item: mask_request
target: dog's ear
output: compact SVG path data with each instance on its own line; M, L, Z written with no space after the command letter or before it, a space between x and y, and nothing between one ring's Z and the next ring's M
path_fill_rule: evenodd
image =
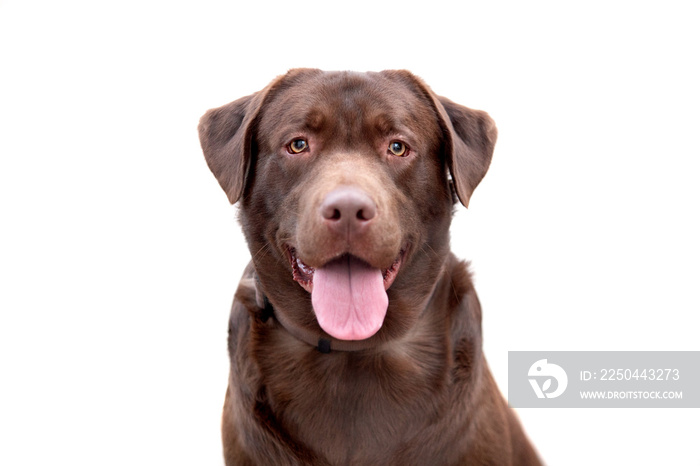
M224 106L207 111L201 119L198 127L200 142L207 164L228 196L229 201L233 204L242 196L251 159L252 127L264 99L265 90L239 99Z
M279 76L261 91L239 99L224 106L207 111L201 119L198 127L201 146L208 165L233 205L243 196L253 156L251 152L252 148L256 121L261 109L271 94L278 88L292 85L298 80L321 72L316 69L297 68L289 70L285 75Z
M474 190L486 174L491 160L497 136L497 130L494 122L486 112L471 109L457 104L446 98L437 95L419 78L405 70L383 72L390 77L399 77L410 82L420 90L420 94L430 102L437 114L440 126L445 139L444 146L446 162L451 175L454 189L460 202L466 207Z
M433 95L446 137L446 151L447 163L457 196L462 204L466 207L474 190L486 174L491 161L497 136L496 124L486 112L471 109L457 104L446 98Z

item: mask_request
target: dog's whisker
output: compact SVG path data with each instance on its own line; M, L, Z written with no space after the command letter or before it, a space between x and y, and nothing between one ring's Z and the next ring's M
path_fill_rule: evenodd
M264 243L262 247L261 246L255 254L254 254L252 258L253 262L255 262L255 260L259 258L259 256L271 248L271 247L270 243Z

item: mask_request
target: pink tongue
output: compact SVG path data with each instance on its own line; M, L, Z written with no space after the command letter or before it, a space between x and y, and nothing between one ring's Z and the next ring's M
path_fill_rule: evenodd
M345 256L315 270L313 279L312 304L319 324L324 331L335 338L343 340L363 340L375 334L381 328L388 306L388 297L384 288L382 272L351 256Z

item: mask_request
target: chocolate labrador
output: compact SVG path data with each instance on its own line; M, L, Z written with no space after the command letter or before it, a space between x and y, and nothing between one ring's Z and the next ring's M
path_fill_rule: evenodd
M252 257L235 295L229 323L230 376L221 425L226 465L533 465L540 464L517 419L498 391L482 352L481 309L465 262L456 259L449 249L449 231L454 203L466 204L490 164L497 133L493 120L484 112L463 107L433 93L421 80L405 70L364 73L296 69L274 80L263 90L207 112L200 121L199 135L206 161L231 203L239 203L239 217Z

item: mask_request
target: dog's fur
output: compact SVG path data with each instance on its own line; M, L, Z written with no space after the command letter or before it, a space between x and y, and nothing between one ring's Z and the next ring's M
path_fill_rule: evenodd
M486 113L466 108L434 94L422 81L407 71L360 73L296 69L276 79L263 90L206 113L200 121L199 134L206 161L232 203L239 202L241 222L252 257L234 299L229 325L230 378L225 400L222 427L226 465L535 465L540 463L517 420L498 391L482 353L481 310L466 265L449 252L449 231L454 203L465 204L488 169L496 138L495 124ZM388 309L380 330L363 340L334 338L321 328L295 262L298 257L307 267L318 268L339 256L356 256L369 266L386 271L400 263L397 276L388 289ZM338 187L360 193L376 210L371 221L351 233L335 231L319 211ZM400 158L386 150L393 141L405 142L409 151ZM300 154L290 150L290 142L303 137L308 146Z

